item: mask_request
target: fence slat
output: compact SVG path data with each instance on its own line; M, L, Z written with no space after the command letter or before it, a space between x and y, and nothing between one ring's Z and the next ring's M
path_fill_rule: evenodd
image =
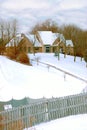
M56 119L62 117L72 115L82 114L87 113L87 93L82 93L80 94L68 96L57 98L55 98L47 99L41 102L42 101L34 102L36 103L31 103L28 105L23 106L4 111L0 112L0 130L13 130L11 129L23 130L25 128L29 128L27 127L33 126L40 123L45 122Z

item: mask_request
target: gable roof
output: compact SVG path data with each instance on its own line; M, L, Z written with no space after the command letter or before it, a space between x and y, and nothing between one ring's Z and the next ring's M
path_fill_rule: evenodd
M58 40L59 38L60 42L66 43L65 42L65 38L63 34L57 33L56 34Z
M73 43L72 40L66 40L66 46L70 46L73 47Z
M33 34L28 34L30 35L26 35L29 40L30 40L33 45L35 38Z
M24 45L24 44L29 46L31 44L32 46L32 43L28 35L22 34L17 34L19 35L15 35L17 36L15 37L9 41L10 42L6 44L6 47L14 47L16 44L16 46L23 45Z
M10 42L6 44L6 47L10 47L10 46L14 47L16 45L17 47L19 43L23 38L24 37L20 34L17 34L19 35L15 35L17 36L13 38L9 41Z
M55 33L53 33L50 31L38 31L38 33L44 45L52 45L54 41L55 41L57 37Z
M34 47L42 47L41 43L39 42L35 35L31 34L29 35L28 36L28 37L30 40L33 45L34 43Z
M65 43L65 39L63 34L60 34L60 41L64 43Z
M18 47L27 47L25 48L29 47L32 47L32 44L29 38L25 35L23 35L23 39L20 41L18 45L20 46Z

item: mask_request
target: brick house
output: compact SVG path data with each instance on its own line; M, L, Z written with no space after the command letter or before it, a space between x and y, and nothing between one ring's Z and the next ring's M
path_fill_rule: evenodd
M19 35L15 35L17 36L13 38L9 41L10 42L6 44L6 49L11 48L12 50L12 48L16 47L20 50L18 51L22 51L28 53L32 53L33 51L33 46L31 42L26 35L22 34L17 34Z
M39 52L54 53L59 51L60 53L64 53L72 55L74 54L74 49L73 44L71 40L65 40L64 36L62 35L64 34L56 33L52 33L52 31L37 31L37 33L35 35L31 34L27 35L21 34L16 35L16 37L10 40L10 41L6 46L6 50L8 47L12 48L16 47L14 46L18 47L19 51L22 51L28 53L35 53Z

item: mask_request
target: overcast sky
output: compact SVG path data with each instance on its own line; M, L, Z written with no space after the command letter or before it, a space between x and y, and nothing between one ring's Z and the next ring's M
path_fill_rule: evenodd
M0 0L0 19L8 20L17 19L18 23L20 26L20 30L21 32L25 32L31 29L31 27L38 23L39 21L39 23L48 20L46 19L51 19L60 25L65 24L74 24L83 29L86 29L87 31L87 0Z

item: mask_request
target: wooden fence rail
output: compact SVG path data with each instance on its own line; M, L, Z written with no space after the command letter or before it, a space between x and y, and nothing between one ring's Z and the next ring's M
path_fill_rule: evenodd
M40 64L38 63L48 66L49 69L50 67L55 69L61 72L63 72L63 73L73 77L79 80L81 80L86 83L87 83L87 80L77 75L71 73L60 68L50 64L42 62L38 60L39 61L32 59L30 60L32 61L39 62L36 64Z
M5 111L0 112L0 130L24 130L22 129L27 128L43 122L45 122L59 118L71 115L74 115L87 113L87 93L82 93L80 94L68 96L58 98L54 98L43 100L45 101L39 101L35 103L31 103L28 105L23 106L15 108L9 109Z

